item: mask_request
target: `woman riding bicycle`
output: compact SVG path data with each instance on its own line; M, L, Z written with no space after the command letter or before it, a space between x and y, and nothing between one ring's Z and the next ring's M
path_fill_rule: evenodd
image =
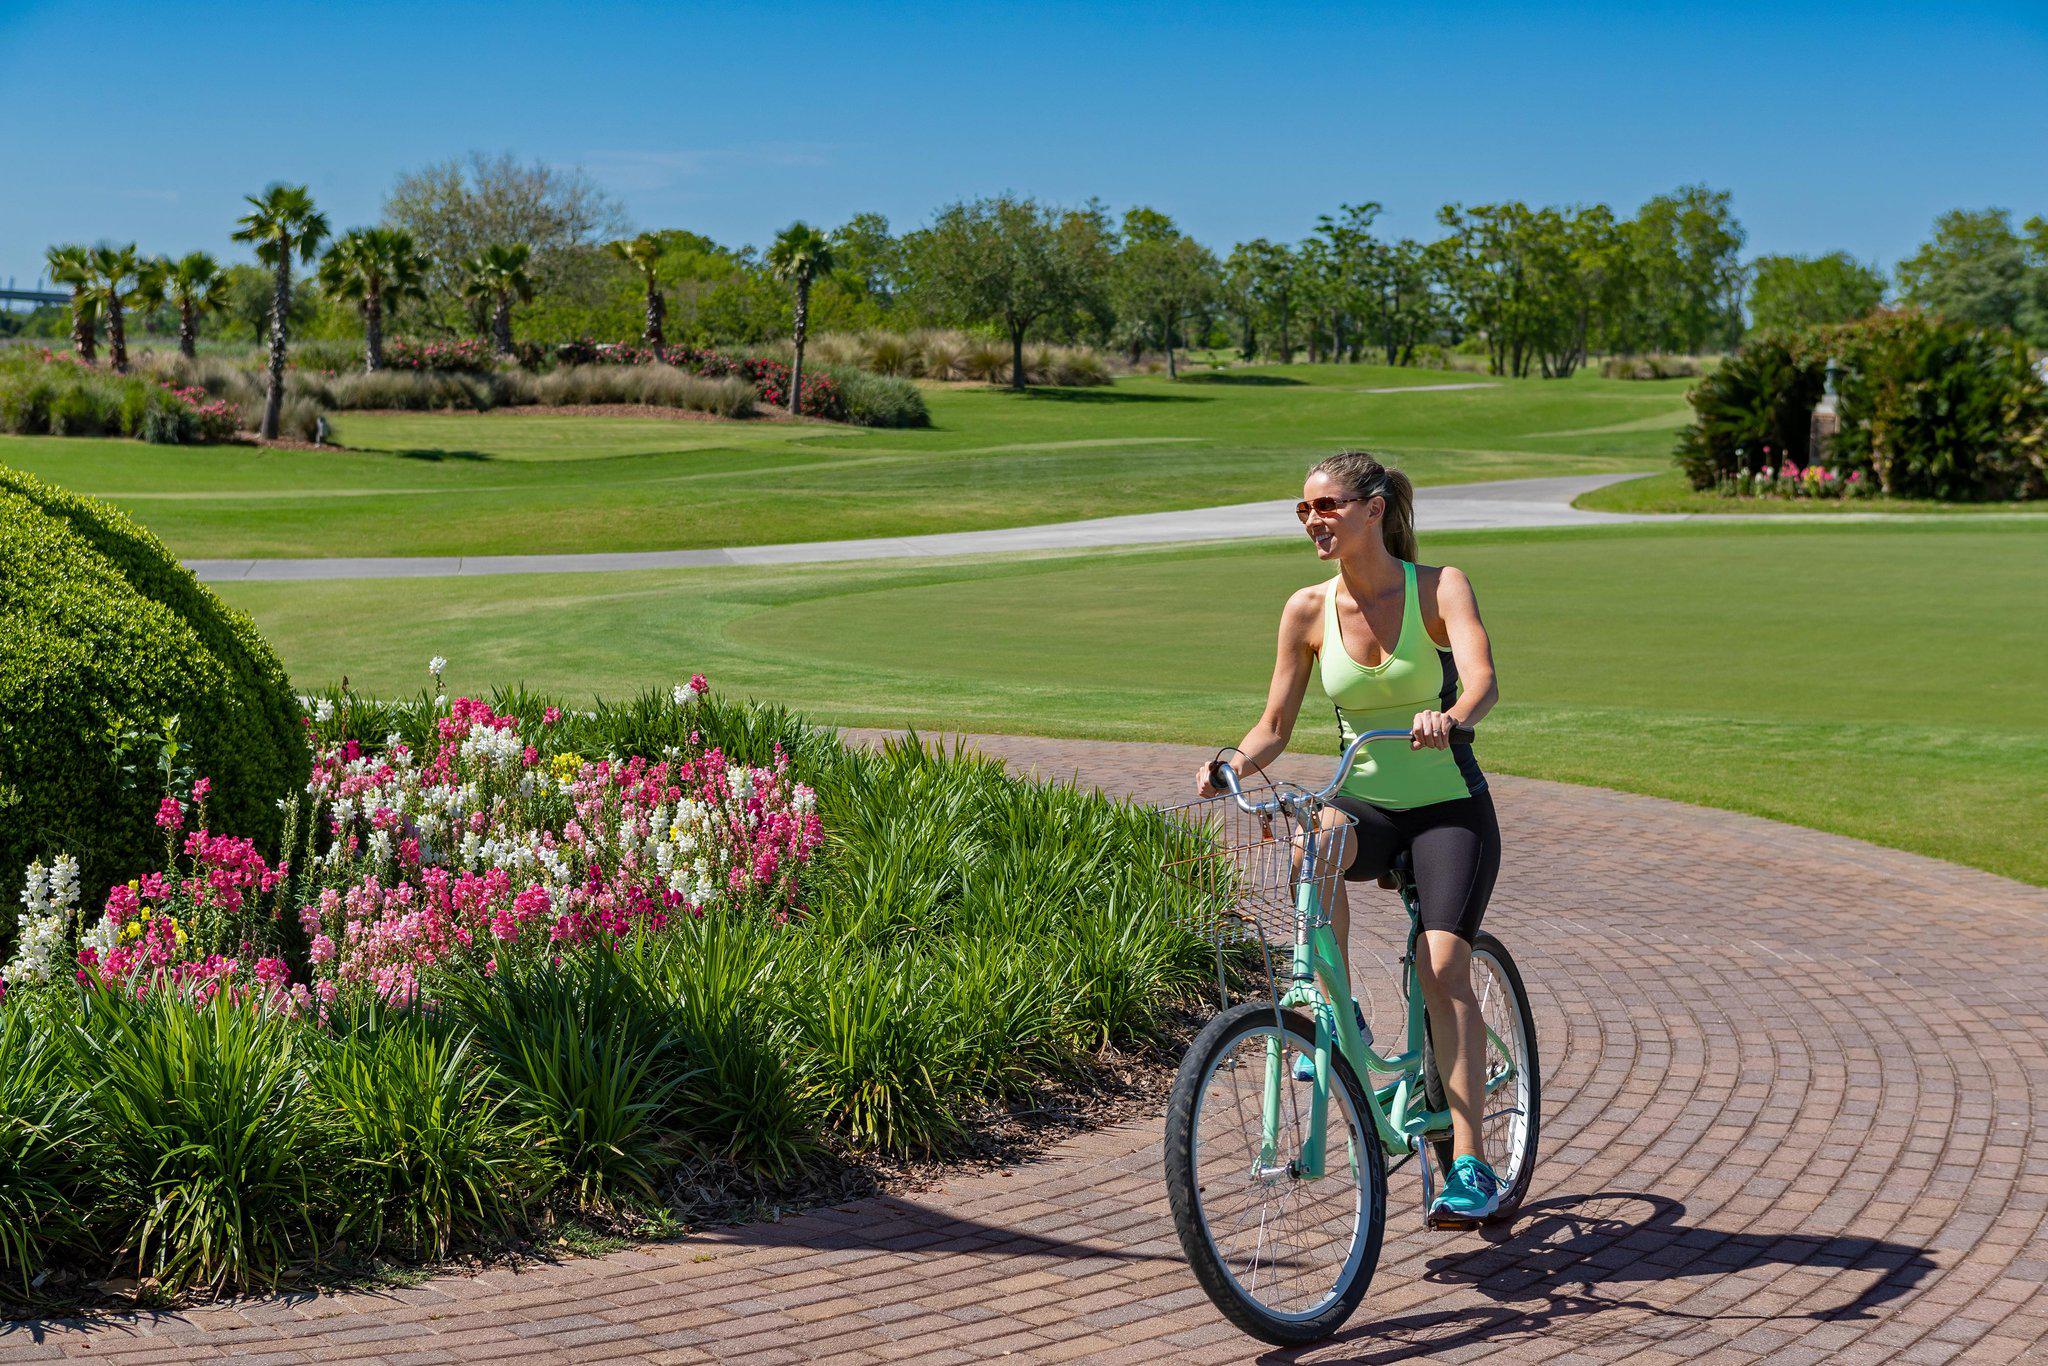
M1275 669L1263 714L1240 744L1243 762L1261 768L1285 752L1313 671L1335 706L1341 746L1360 730L1410 728L1410 748L1361 757L1332 801L1355 825L1330 812L1324 820L1338 842L1328 865L1350 882L1381 878L1401 851L1408 851L1421 911L1418 962L1435 1053L1453 1119L1453 1161L1443 1190L1430 1207L1430 1219L1465 1222L1491 1215L1500 1203L1500 1180L1480 1154L1484 1025L1470 979L1471 948L1498 872L1501 844L1492 801L1469 745L1451 742L1453 727L1474 727L1498 699L1490 647L1470 582L1458 568L1417 565L1411 481L1364 451L1345 451L1320 462L1309 471L1297 512L1322 561L1338 565L1337 576L1294 593L1282 613ZM1335 880L1325 898L1337 943L1348 951L1349 907L1343 884ZM1206 764L1197 782L1201 797L1216 793Z

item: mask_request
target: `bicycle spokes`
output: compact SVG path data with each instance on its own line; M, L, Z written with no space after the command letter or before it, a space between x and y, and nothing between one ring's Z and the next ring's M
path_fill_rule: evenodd
M1221 1263L1245 1295L1279 1315L1313 1314L1339 1293L1355 1257L1362 1224L1361 1150L1371 1134L1344 1087L1294 1080L1295 1058L1313 1056L1307 1043L1271 1028L1247 1033L1219 1057L1204 1086L1195 1124L1196 1184L1205 1231ZM1323 1142L1316 1142L1318 1109L1325 1111ZM1324 1161L1320 1149L1341 1160Z

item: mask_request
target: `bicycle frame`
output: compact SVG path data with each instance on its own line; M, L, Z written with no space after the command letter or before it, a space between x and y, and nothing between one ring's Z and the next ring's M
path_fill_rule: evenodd
M1365 1086L1365 1102L1378 1140L1389 1159L1420 1150L1424 1139L1450 1128L1450 1110L1427 1110L1422 1081L1422 1049L1426 1009L1414 966L1421 924L1413 881L1404 877L1399 888L1410 922L1402 964L1406 1009L1405 1050L1392 1056L1382 1055L1359 1028L1353 1012L1332 1004L1352 1001L1344 954L1323 907L1319 886L1327 875L1303 878L1296 891L1297 930L1290 985L1275 996L1275 1017L1287 1007L1308 1008L1315 1026L1310 1121L1301 1152L1293 1159L1301 1176L1312 1179L1324 1175L1332 1043ZM1286 1059L1278 1036L1268 1039L1262 1123L1261 1165L1278 1165L1278 1131ZM1489 1026L1485 1037L1509 1061L1502 1073L1484 1080L1487 1097L1513 1082L1517 1074L1511 1052ZM1304 838L1301 867L1320 868L1318 843L1324 832L1309 822ZM1369 1078L1389 1074L1396 1079L1384 1087L1372 1087Z

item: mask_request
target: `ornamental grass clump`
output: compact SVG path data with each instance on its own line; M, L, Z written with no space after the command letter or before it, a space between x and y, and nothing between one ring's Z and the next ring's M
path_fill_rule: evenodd
M16 991L0 1001L0 1157L0 1294L11 1288L27 1296L36 1277L57 1260L86 1258L95 1250L94 1221L107 1215L103 1145L64 1033L64 1022L55 1002L46 996Z
M458 1246L503 1240L518 1233L560 1177L560 1160L538 1124L521 1116L503 1076L479 1059L474 1034L439 1018L370 1007L328 1032L312 1034L309 1102L334 1118L342 1156L337 1178L347 1208L356 1212L350 1235L359 1244L407 1258L443 1258Z
M167 1286L219 1288L274 1284L289 1270L319 1264L346 1211L340 1200L338 1135L330 1114L309 1103L308 1036L281 1012L251 1009L232 992L216 992L207 1000L179 990L136 994L108 990L87 993L72 1035L76 1073L91 1085L86 1094L104 1156L104 1188L118 1209L115 1264Z

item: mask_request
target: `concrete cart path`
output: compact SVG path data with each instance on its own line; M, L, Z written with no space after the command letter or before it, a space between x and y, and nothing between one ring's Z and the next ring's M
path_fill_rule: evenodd
M523 573L574 573L736 565L765 565L1119 547L1139 544L1302 536L1291 498L1205 508L1118 516L1052 524L900 537L664 551L522 555L273 559L198 559L185 562L204 581L322 580L460 576ZM1683 518L1581 511L1570 505L1581 494L1639 473L1521 479L1418 489L1418 523L1431 530L1590 525Z

